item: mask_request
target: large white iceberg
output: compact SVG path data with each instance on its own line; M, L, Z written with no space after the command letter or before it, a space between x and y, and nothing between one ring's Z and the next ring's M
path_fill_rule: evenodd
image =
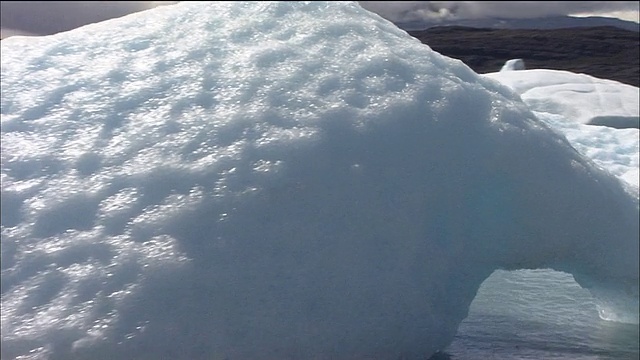
M536 69L509 73L501 72L485 74L485 76L495 79L508 86L521 95L522 99L535 111L564 116L568 121L591 125L608 126L616 128L639 128L640 88L610 80L601 79L585 74L578 74L566 71L542 69Z
M489 73L484 76L497 80L517 92L537 117L564 135L576 149L610 172L637 188L640 180L640 159L638 127L640 116L640 89L630 85L586 75L557 70L536 69L518 71Z
M13 38L2 41L2 358L277 359L424 358L448 346L480 285L495 269L551 268L572 273L580 285L590 288L613 318L637 320L638 278L638 191L597 166L534 116L514 91L474 72L459 61L444 57L355 2L184 2L42 38Z

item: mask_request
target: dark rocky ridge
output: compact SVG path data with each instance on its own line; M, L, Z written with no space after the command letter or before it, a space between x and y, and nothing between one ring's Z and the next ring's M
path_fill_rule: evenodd
M405 22L396 22L397 26L408 31L411 30L422 30L437 26L457 26L479 28L504 29L554 29L584 27L590 27L611 26L622 29L631 31L640 32L640 24L633 21L624 20L617 18L594 16L580 17L559 15L561 16L549 16L534 18L506 18L486 17L471 19L446 19L439 23L434 23L433 20L417 20Z
M488 29L454 26L441 26L418 31L406 31L441 54L461 60L475 71L479 73L498 72L507 60L518 58L523 59L527 69L546 69L565 70L577 73L584 73L600 78L613 80L640 87L640 37L638 33L609 26L555 29L551 30L527 29Z

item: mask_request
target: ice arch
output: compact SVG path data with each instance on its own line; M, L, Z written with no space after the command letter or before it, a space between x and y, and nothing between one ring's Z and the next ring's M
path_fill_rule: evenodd
M383 19L349 2L185 3L160 8L49 37L34 39L13 38L2 41L2 248L3 358L29 354L52 359L77 357L270 358L424 357L448 345L482 281L496 269L549 267L573 273L578 282L610 302L616 292L638 301L638 189L629 189L576 152L564 139L539 122L513 92L489 79L480 77L460 62L439 55Z
M572 275L547 269L536 270L496 271L484 281L470 307L468 316L460 325L453 341L446 349L446 354L453 358L503 358L526 357L535 352L537 358L551 358L561 353L575 351L577 345L584 349L579 356L586 357L609 351L618 352L614 357L625 358L637 357L638 331L637 325L622 324L615 322L601 320L598 316L595 302L590 292L577 284ZM620 341L622 337L628 341Z

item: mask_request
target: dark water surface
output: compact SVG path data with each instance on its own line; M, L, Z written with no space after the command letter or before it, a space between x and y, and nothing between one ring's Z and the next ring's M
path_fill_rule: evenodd
M639 326L605 321L598 317L596 306L590 293L576 284L571 275L548 270L497 271L484 282L472 304L468 318L463 322L453 343L447 348L445 353L434 356L433 360L530 359L595 360L640 359Z

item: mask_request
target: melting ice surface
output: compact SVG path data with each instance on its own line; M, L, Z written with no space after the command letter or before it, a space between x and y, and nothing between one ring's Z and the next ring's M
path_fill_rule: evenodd
M474 72L460 62L440 55L383 19L351 2L188 3L154 9L49 37L6 39L2 44L2 358L284 359L425 358L449 345L482 281L496 269L551 268L569 273L620 321L637 321L638 277L638 185L625 182L575 150L567 140L536 117L511 89Z

